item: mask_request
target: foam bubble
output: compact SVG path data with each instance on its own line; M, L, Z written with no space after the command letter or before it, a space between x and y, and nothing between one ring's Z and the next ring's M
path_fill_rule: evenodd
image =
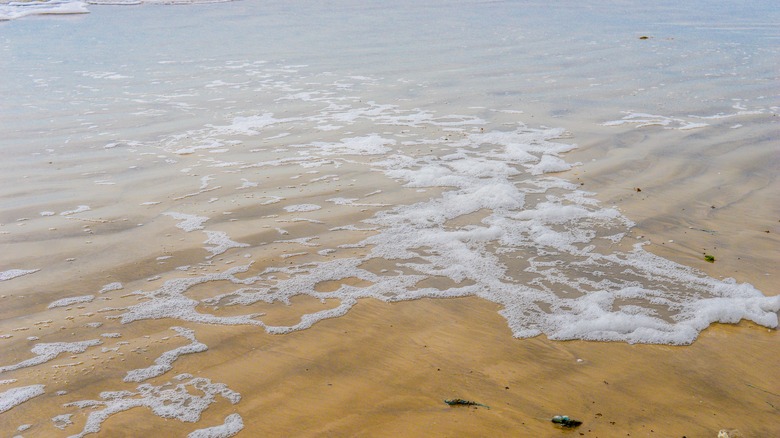
M169 216L175 219L181 221L175 225L176 227L185 231L185 232L189 232L203 229L203 223L210 219L207 217L199 216L181 213L173 212L167 212L163 215Z
M207 378L194 378L190 375L183 374L176 377L175 381L184 382L175 384L171 382L158 386L147 384L138 385L136 392L128 391L107 391L100 394L101 400L84 400L66 404L65 407L91 408L83 430L72 437L80 438L92 433L99 433L102 424L111 416L138 407L147 407L156 415L162 418L171 419L192 423L199 421L202 414L209 406L217 401L216 397L220 396L232 404L238 403L241 399L240 394L229 389L224 383L213 383ZM236 418L232 418L229 422L227 429L234 430L237 426Z
M5 281L22 276L34 273L39 271L40 269L27 270L19 269L13 269L1 272L0 273L0 281Z
M566 171L571 169L571 165L559 158L549 155L544 155L537 164L529 166L527 167L532 175L538 175L546 173L550 173Z
M249 136L258 135L262 129L276 124L299 120L296 118L278 119L274 117L272 113L265 113L260 115L241 117L235 117L230 125L220 125L222 126L207 125L208 127L213 128L212 135L228 134L229 135L244 135Z
M638 113L628 112L622 119L618 120L608 121L601 124L604 126L617 126L627 124L635 124L637 128L652 126L659 126L668 129L673 129L684 130L700 128L710 125L702 122L697 123L688 121L681 118L643 113Z
M76 209L64 211L59 214L62 216L67 216L87 211L89 211L92 209L87 205L80 205L75 208Z
M121 282L113 282L108 284L107 284L102 287L99 292L101 294L117 290L120 290L124 287Z
M206 257L209 259L221 254L233 248L241 248L250 246L249 244L236 242L230 239L225 232L213 231L204 231L207 235L207 239L203 242L207 245L206 250L211 253L211 256Z
M306 212L315 211L321 209L321 206L314 204L299 204L295 205L291 205L284 207L284 210L288 212Z
M543 333L554 339L589 339L680 344L692 342L705 323L743 318L773 326L772 310L779 300L762 296L736 297L738 289L676 264L650 256L640 247L629 253L614 252L633 223L613 209L603 207L579 186L547 174L572 168L561 156L577 146L558 141L570 134L559 128L532 129L520 124L468 131L464 129L488 124L480 118L454 115L438 116L430 111L410 110L371 102L355 107L334 100L329 110L310 118L318 123L351 124L358 120L405 127L405 134L394 137L392 133L355 135L336 142L316 142L295 145L300 155L240 166L241 170L270 166L299 166L304 169L325 165L337 166L351 155L383 154L384 158L370 162L371 167L413 189L441 188L443 193L421 202L387 209L364 221L368 226L344 225L333 230L371 230L374 234L360 242L340 245L339 249L365 248L366 256L270 268L257 276L238 281L232 276L169 281L161 289L146 294L151 301L129 308L122 322L146 318L174 317L187 321L257 325L274 334L304 329L320 320L345 314L359 298L371 297L386 301L434 297L479 296L499 304L515 336L524 337ZM293 296L305 294L321 300L338 300L340 304L330 309L300 316L299 322L288 326L267 326L256 314L225 318L195 311L198 302L183 295L191 286L220 279L240 283L239 289L199 302L219 306L249 305L258 301L290 303ZM269 114L235 119L228 127L211 127L193 134L200 139L223 134L254 135L269 124L282 123ZM368 285L355 287L344 284L331 293L316 292L317 283L357 277ZM237 245L223 233L208 232L213 256ZM445 290L418 287L419 281L434 277L449 278L455 284ZM398 267L378 275L361 268L373 260ZM378 206L382 204L359 204L358 198L336 197L327 200L337 206ZM734 299L731 313L719 312L718 301L706 301L716 297ZM320 205L303 203L284 207L287 212L316 211ZM427 125L446 130L446 138L429 138L424 129ZM421 155L405 152L422 146L438 148L442 153ZM314 178L311 182L329 181L340 178L337 173ZM462 218L475 214L481 219L458 224ZM294 242L309 246L308 237ZM305 253L291 253L281 256L289 258ZM631 115L626 121L645 120ZM331 250L319 254L335 257ZM391 146L398 149L388 156Z
M95 296L93 295L86 295L82 296L70 297L57 300L49 304L48 308L51 309L62 307L65 307L77 304L87 303L93 301Z
M197 341L194 335L194 331L180 327L172 327L171 329L177 332L181 336L191 341L190 344L165 352L155 360L155 364L147 368L131 370L127 374L124 379L125 382L141 382L161 375L172 369L172 365L181 355L203 352L209 348L206 345Z
M43 394L45 386L41 384L33 385L14 388L0 393L0 413L5 412L33 398Z
M351 155L379 155L387 153L391 150L388 146L396 144L396 141L392 139L386 139L376 134L366 136L349 138L343 138L340 142L336 143L315 142L309 145L304 145L307 147L315 147L319 155L334 155L338 154Z
M36 356L13 365L4 366L0 367L0 373L38 365L52 360L62 353L83 353L87 348L103 343L98 339L75 342L37 343L30 351Z
M257 315L253 314L230 317L220 317L209 314L199 313L195 309L201 302L188 298L183 294L191 287L213 281L228 281L235 284L248 284L253 281L239 279L234 275L247 271L251 265L233 267L222 273L210 274L199 277L168 280L158 289L150 292L138 292L141 296L146 297L147 301L128 307L122 315L120 320L123 324L146 319L153 319L172 318L184 321L222 325L263 325L254 319Z
M63 430L67 427L73 424L72 418L73 414L61 414L63 415L58 415L52 418L51 420L58 429Z
M243 419L239 414L235 413L226 417L224 423L220 425L194 431L188 435L188 438L228 438L233 436L240 432L244 427Z

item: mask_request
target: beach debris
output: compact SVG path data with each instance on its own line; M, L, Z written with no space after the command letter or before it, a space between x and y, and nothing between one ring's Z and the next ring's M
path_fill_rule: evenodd
M473 401L466 400L458 398L454 399L445 399L444 402L451 406L459 406L457 405L466 406L478 406L490 409L490 407L486 405Z
M718 433L717 437L720 438L740 438L744 436L738 431L740 430L732 429L721 429Z
M687 227L690 229L705 232L711 234L716 234L717 232L713 230L705 229L701 228Z
M551 420L553 423L561 425L562 427L571 428L575 428L581 425L582 423L581 421L575 420L567 416L563 415L555 415Z
M646 40L651 38L648 36L640 36L639 39L642 40Z
M704 255L704 260L710 263L714 263L716 259L715 258L714 256L707 254Z

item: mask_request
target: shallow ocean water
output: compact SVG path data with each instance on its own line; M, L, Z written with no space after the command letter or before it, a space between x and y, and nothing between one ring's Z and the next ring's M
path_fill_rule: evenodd
M96 431L109 416L140 405L165 418L193 421L219 397L238 404L241 396L222 384L175 367L176 358L208 350L193 331L176 324L254 325L273 334L309 328L321 319L342 316L361 298L393 301L474 295L498 303L514 335L686 345L711 323L747 320L775 328L780 301L741 281L715 278L644 251L641 240L629 235L633 219L599 201L565 172L584 166L567 158L579 139L610 134L630 140L639 129L671 161L687 153L681 145L661 143L669 131L692 133L687 145L707 162L706 147L724 134L756 148L745 172L771 186L776 144L778 34L769 1L732 11L686 5L595 7L522 3L432 2L395 5L354 3L289 5L278 1L190 5L89 6L90 14L28 17L0 24L2 64L2 163L0 281L3 353L0 373L9 375L71 356L63 367L82 368L85 355L117 357L151 320L170 321L172 335L190 341L117 378L116 390L94 395L94 400L70 400L64 393L61 424L67 433ZM9 377L0 399L9 408L61 390L27 378L18 382ZM240 431L241 418L230 416L213 437ZM92 407L87 424L69 427L69 414ZM289 304L283 316L274 317L275 303Z

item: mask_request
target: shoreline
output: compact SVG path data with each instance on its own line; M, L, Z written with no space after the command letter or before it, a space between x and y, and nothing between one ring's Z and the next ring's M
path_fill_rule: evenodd
M96 8L90 16L13 20L0 50L10 61L5 102L0 104L0 120L9 124L0 211L1 264L0 299L0 393L5 407L16 390L32 397L2 412L3 434L48 437L77 435L100 409L114 409L95 436L186 435L240 418L243 436L716 436L720 429L738 429L744 437L779 436L778 332L749 322L703 326L702 321L748 315L771 326L773 317L751 287L733 287L727 277L779 297L780 189L774 29L764 23L776 14L768 1L751 9L673 3L602 8L572 3L511 5L507 3L434 1L411 5L307 5L292 21L288 3L240 2L197 8ZM513 333L536 334L538 326L551 336L616 336L631 340L697 340L684 346L512 338ZM553 415L568 415L584 424L568 431L549 422ZM456 397L491 407L448 406L443 400ZM698 19L716 24L707 29L688 19L695 10ZM303 327L317 319L311 328L278 335L266 333ZM643 253L633 258L631 248L644 242Z
M693 344L685 346L627 344L619 342L551 341L544 336L515 340L497 304L475 297L428 299L388 303L362 298L346 315L317 322L311 329L271 336L257 327L216 326L163 319L124 325L108 321L100 330L108 332L122 331L123 354L87 360L88 355L64 355L47 365L13 373L20 382L65 382L72 399L91 400L101 391L133 388L137 385L117 385L116 378L129 369L147 366L158 356L183 342L172 337L171 324L197 330L197 340L209 346L208 352L180 357L173 367L222 383L243 396L237 405L220 400L204 412L198 425L156 417L146 408L135 408L109 418L101 427L101 434L120 436L129 430L133 436L157 430L184 435L194 430L219 424L235 412L243 418L245 434L313 436L369 436L414 435L424 430L427 436L484 435L556 436L561 433L589 436L715 436L720 429L736 429L746 436L770 436L780 430L772 421L780 404L780 388L771 379L780 362L776 352L780 346L777 332L745 321L736 325L714 324L704 330ZM657 187L635 192L633 179L616 188L604 183L600 166L615 165L615 156L589 162L584 158L600 151L587 143L567 154L567 161L585 160L585 164L558 176L590 186L604 184L604 193L595 188L601 203L613 202L627 217L638 222L626 238L651 241L648 251L721 278L731 276L751 283L768 295L778 294L760 260L772 262L776 232L764 244L750 248L736 245L740 234L727 232L738 222L749 228L760 228L758 223L735 220L744 204L731 207L732 214L708 219L707 225L718 231L717 262L705 263L691 248L707 244L711 233L673 233L652 215L682 224L681 215L658 214L658 198L635 199L676 185L673 179L658 180ZM42 436L52 431L50 419L62 412L61 400L52 396L20 405L2 415L12 424L38 419L27 436ZM111 301L73 306L62 315L76 324L101 306L132 303L130 286ZM552 415L567 415L584 423L573 431L562 430L549 422ZM195 248L175 253L176 259L197 261L202 255L197 239L187 237ZM292 324L285 307L265 308L269 321ZM294 316L324 307L308 298L289 308ZM690 193L707 184L707 171L694 176L684 175ZM490 409L445 405L444 399L461 398L489 405ZM308 235L322 225L303 223L285 227L294 234ZM274 246L259 250L272 266L286 250ZM90 411L79 408L67 433L82 427ZM92 280L96 287L125 274L136 268L130 263L107 278ZM151 224L151 234L163 239L172 219L166 224ZM84 339L74 324L71 332L59 330L63 340ZM367 214L362 212L338 219L349 225ZM33 327L42 314L30 314L21 325ZM12 354L21 359L30 356L24 345ZM662 171L651 166L639 178L657 175ZM240 259L239 253L217 257L217 261ZM252 216L253 211L237 209L234 217ZM154 381L172 381L175 370ZM51 301L42 295L35 298L41 306ZM39 282L35 274L19 281ZM401 197L403 190L382 196ZM86 365L71 367L74 359ZM239 220L237 230L247 227ZM334 191L349 190L349 184ZM197 289L189 295L200 298Z

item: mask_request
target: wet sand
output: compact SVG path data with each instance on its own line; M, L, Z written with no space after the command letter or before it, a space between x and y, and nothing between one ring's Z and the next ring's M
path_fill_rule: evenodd
M253 327L230 327L175 323L197 331L197 339L210 347L207 353L181 356L174 367L223 383L243 396L236 406L221 400L205 411L197 426L151 415L147 408L137 408L112 416L102 425L101 436L137 436L162 430L173 436L221 423L228 414L240 413L246 426L239 436L612 436L715 437L720 429L737 429L746 437L776 436L780 429L775 421L780 407L780 385L775 377L780 361L778 332L749 323L712 325L689 347L574 341L550 341L543 337L515 340L495 304L472 298L424 300L387 304L372 299L362 300L345 316L320 322L310 329L283 335L270 335ZM729 276L751 283L770 296L778 293L775 282L779 228L767 222L774 213L771 199L777 191L777 179L772 179L748 196L713 209L702 195L713 185L717 158L700 168L668 175L668 163L661 160L637 160L584 144L567 158L586 164L562 175L594 188L602 202L614 204L639 224L630 235L648 241L652 252L720 278ZM64 383L73 399L93 399L101 390L116 390L115 379L128 370L146 366L163 352L186 343L174 337L168 320L152 320L126 325L107 321L100 331L122 333L125 354L86 360L85 355L61 356L47 367L16 371L12 376L21 382ZM26 436L47 436L54 431L49 420L63 411L57 396L45 396L3 414L8 424L24 424L33 415L40 419ZM333 306L302 298L290 307L278 304L261 307L270 323L291 324L300 314ZM135 300L126 296L112 301L68 307L56 321L43 324L43 328L81 321L84 312ZM551 424L550 418L559 413L584 422L578 429L566 430ZM613 174L611 164L625 168L627 161L643 168L631 178ZM491 407L449 407L443 399L462 397ZM70 420L80 429L90 410L81 410ZM62 340L78 340L85 336L60 330ZM299 224L303 236L316 231L317 225ZM11 355L21 359L29 355L21 345ZM692 204L698 215L684 215L682 206ZM704 262L702 252L715 253L716 263ZM28 322L15 322L36 329L33 311ZM627 127L618 134L630 137L639 134ZM178 254L177 260L197 259L199 255ZM641 154L664 154L661 147ZM203 293L213 296L215 284ZM267 258L270 265L284 260ZM198 288L188 293L198 299ZM622 177L618 188L611 182Z
M681 347L574 341L554 342L545 338L513 339L496 306L475 298L388 303L364 301L343 318L325 321L306 331L268 339L256 348L275 360L256 369L253 354L214 367L240 393L263 394L236 409L246 413L247 429L270 435L335 436L614 436L715 437L720 429L738 430L745 437L776 436L780 431L776 420L780 406L780 383L775 376L780 366L780 339L776 331L745 322L736 325L716 324L705 330L693 345ZM769 295L777 295L778 232L776 212L777 177L772 177L746 196L733 194L746 187L732 184L715 170L731 158L723 157L670 174L668 162L621 156L620 161L602 157L590 167L586 158L600 152L586 146L568 156L587 164L571 172L597 191L602 202L612 202L639 224L631 233L653 243L648 247L654 253L704 271L717 278L730 277L750 282ZM557 428L548 420L559 413L584 421L574 432ZM490 405L490 409L449 406L442 402L448 398L462 398ZM660 155L662 150L639 149L633 154ZM743 144L742 154L756 154L755 145ZM717 254L716 263L704 262L703 252ZM625 170L619 174L612 173L610 163ZM717 185L721 193L704 198ZM625 129L622 134L631 137L641 134ZM620 187L611 184L620 177Z
M719 429L738 429L746 436L774 436L778 430L775 422L780 395L775 375L778 365L776 332L751 324L719 325L706 330L693 346L679 347L574 341L554 342L539 338L514 341L495 307L476 298L384 304L373 300L362 302L345 317L322 322L313 329L281 336L266 335L255 330L229 331L217 327L199 328L199 339L211 346L208 354L183 357L178 365L225 384L244 395L240 404L217 403L206 412L199 427L218 423L230 413L239 412L246 426L241 435L286 436L579 436L716 436ZM161 429L174 436L192 431L192 425L152 416L143 407L111 417L103 426L101 436L138 436ZM576 431L559 430L548 420L555 414L565 414L584 422ZM461 398L487 404L491 409L445 405L444 399ZM42 418L56 415L57 405L50 411L37 411Z
M70 131L29 130L14 134L20 165L10 167L3 180L25 183L3 185L0 194L13 202L1 212L4 253L0 258L8 267L41 268L40 272L1 283L0 326L3 366L27 359L36 340L72 342L101 338L104 344L82 353L64 354L39 366L2 373L0 379L18 379L0 389L44 383L48 393L2 413L2 434L31 423L24 437L68 436L81 431L91 409L62 408L67 401L97 399L102 391L134 390L138 383L122 383L127 371L147 367L166 352L189 343L170 329L173 325L193 329L209 351L179 356L171 371L150 381L157 386L184 372L225 384L243 397L236 405L219 396L196 424L161 418L142 406L109 417L98 436L186 435L194 430L221 424L229 414L240 413L245 426L240 436L594 436L715 437L720 429L737 429L746 437L778 436L780 340L776 331L750 323L710 325L690 347L514 338L497 305L475 297L386 303L364 298L344 316L322 321L309 329L282 335L268 335L260 327L207 325L164 319L121 324L106 307L139 303L131 291L156 289L167 279L220 271L248 260L255 262L247 276L268 267L316 260L311 248L271 241L313 236L325 247L359 242L371 232L331 232L330 227L356 224L386 207L353 208L324 204L331 196L361 197L378 188L384 192L364 200L391 205L412 203L438 193L404 189L358 162L323 168L309 177L296 165L235 174L207 167L223 158L250 162L293 154L296 150L277 153L269 145L305 144L328 137L327 131L294 128L290 137L269 141L289 128L271 127L224 155L204 150L178 155L173 150L190 144L162 144L158 130L166 135L226 122L234 109L206 98L236 99L251 114L273 101L256 100L255 85L207 94L210 79L238 80L229 75L192 79L190 102L207 108L191 118L177 113L127 120L129 136L109 136L120 144L105 150L107 138L89 137L80 146L64 145ZM678 65L666 52L705 59L719 71L725 62L679 35L639 41L632 28L605 48L588 49L581 30L561 45L541 34L515 44L502 70L490 68L490 61L463 78L442 77L440 67L451 63L449 45L436 52L428 69L423 62L415 75L430 82L420 89L383 88L379 101L431 107L438 116L479 105L514 112L489 115L494 125L521 120L531 126L565 127L580 148L565 155L566 162L584 164L558 175L596 193L595 197L637 223L624 243L648 241L648 251L716 277L751 283L767 295L778 295L780 228L776 108L755 99L746 104L762 113L708 121L711 127L687 130L602 124L633 108L683 117L686 111L704 116L733 111L730 96L756 97L761 91L744 91L739 80L695 81L695 93L669 69L655 69L658 62ZM204 260L203 234L177 231L174 219L161 214L171 210L211 216L208 225L252 246ZM256 304L238 309L207 309L218 316L257 311L271 324L293 324L301 314L334 307L337 303L295 296L292 306ZM326 223L295 221L280 206L313 202L327 207L304 216ZM229 291L222 283L210 282L187 291L194 300ZM47 310L55 299L96 293L94 302ZM549 421L557 413L584 421L576 430L562 430ZM283 72L281 89L324 78ZM41 210L65 211L83 203L94 210L71 216L38 217ZM144 96L186 108L186 96L155 94L143 88ZM487 404L491 409L445 405L450 397ZM303 103L284 103L278 114L305 114ZM364 121L344 129L364 133L386 130ZM246 193L236 189L248 175L264 179ZM52 418L65 412L76 412L62 431ZM603 59L624 60L620 69L605 72ZM97 294L104 284L120 281L125 289ZM360 62L385 61L369 40L370 55ZM212 173L219 178L196 196L203 177ZM476 50L466 50L459 62L474 66ZM140 109L128 101L106 117ZM334 173L341 178L305 184L300 181ZM430 139L451 134L445 128L430 128ZM283 204L263 204L270 196L285 196ZM26 150L28 140L39 154L31 158ZM179 265L195 265L190 272L173 271ZM457 221L479 221L481 212ZM470 82L481 88L461 95ZM488 61L500 57L487 50L482 54ZM103 326L86 328L85 323L100 320ZM120 338L101 337L100 333L121 333ZM772 82L756 73L767 90ZM87 98L81 111L95 109ZM652 52L639 44L655 43ZM43 144L32 141L45 132Z

